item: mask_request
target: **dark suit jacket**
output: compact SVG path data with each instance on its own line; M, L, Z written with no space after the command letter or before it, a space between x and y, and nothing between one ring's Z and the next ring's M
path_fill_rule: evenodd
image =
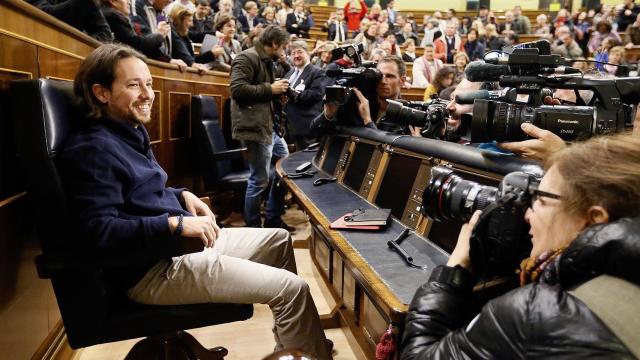
M172 44L172 52L171 57L174 59L180 59L184 61L188 66L192 66L194 62L203 64L211 62L215 60L214 54L210 51L203 54L194 55L193 46L188 36L183 37L179 35L172 25L172 34L171 38Z
M242 15L238 17L238 21L241 25L242 30L245 34L249 33L250 29L250 25L246 16ZM257 26L260 22L259 18L257 16L253 18L253 27Z
M294 13L288 13L286 20L286 29L290 34L294 34L299 36L302 35L307 35L309 30L311 26L310 21L308 14L306 14L302 22L298 23L296 17ZM292 25L296 24L299 26L295 27Z
M130 21L125 15L109 6L102 8L103 14L113 33L116 41L126 44L141 52L148 57L158 60L167 60L166 55L160 49L164 42L164 38L161 34L153 33L146 35L140 35L136 34Z
M309 135L311 122L316 117L323 111L323 106L322 101L326 84L326 80L324 71L309 63L295 82L289 86L293 89L300 89L300 85L304 83L304 89L295 97L290 99L285 108L289 124L289 129L292 135L304 136ZM293 67L285 74L284 78L289 79L297 68Z
M332 41L335 39L338 27L337 28L337 24L333 23L329 25L328 30L328 40ZM346 22L342 22L342 25L344 37L345 40L349 38L349 33L348 28Z

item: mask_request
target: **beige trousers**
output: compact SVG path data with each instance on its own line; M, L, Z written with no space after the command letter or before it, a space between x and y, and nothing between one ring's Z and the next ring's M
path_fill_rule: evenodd
M213 248L208 248L201 252L177 257L159 262L132 288L128 292L128 296L134 301L145 304L162 305L171 305L215 302L222 303L257 303L268 304L274 314L274 325L273 330L276 343L275 350L288 349L298 349L316 356L322 360L331 358L330 350L326 345L325 336L320 324L318 313L306 282L296 274L296 266L291 239L288 232L282 229L236 228L223 228Z

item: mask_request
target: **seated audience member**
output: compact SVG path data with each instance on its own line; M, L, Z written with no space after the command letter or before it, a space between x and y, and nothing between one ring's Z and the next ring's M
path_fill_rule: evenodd
M85 32L92 37L102 42L111 42L114 38L111 30L99 6L94 1L78 0L26 0L27 2L41 10L78 29Z
M368 13L367 18L372 21L378 21L378 19L382 10L380 4L376 4L378 3L374 4L370 7L369 15Z
M517 34L531 34L531 25L530 21L528 17L522 15L522 10L521 6L517 5L513 7L513 15L514 17L512 23L512 30Z
M533 246L529 258L522 262L519 278L521 287L489 301L477 315L470 311L474 306L472 292L475 281L469 255L469 239L479 216L479 211L461 229L457 244L447 263L436 268L427 282L418 289L409 307L401 349L400 360L432 358L558 358L583 359L590 358L611 359L635 359L628 345L633 336L628 330L621 333L610 329L573 289L601 275L608 275L636 289L640 284L636 263L640 260L638 226L640 209L640 137L624 134L594 138L568 147L552 155L545 163L546 172L524 217L531 227L530 232ZM605 298L614 295L597 286L592 295ZM611 301L611 308L607 309L610 314L623 311ZM637 318L638 313L626 315Z
M400 47L397 43L395 34L391 31L387 31L384 35L384 39L379 46L385 49L389 55L394 55L401 59L402 55L401 52Z
M628 26L635 22L637 17L640 13L640 6L635 3L635 0L625 0L623 5L617 9L617 16L616 23L618 24L617 31L620 32L625 32Z
M383 48L376 48L371 52L371 56L369 59L369 61L378 62L382 59L387 56L387 51Z
M314 59L312 62L315 66L323 70L325 70L328 65L332 63L332 52L337 46L337 44L333 42L328 42L318 47L314 51Z
M266 27L270 25L280 25L277 20L276 16L276 12L275 8L271 7L265 7L262 12L262 16L261 23L262 23L264 27Z
M626 46L628 47L632 47L635 45L640 45L640 14L638 14L634 23L628 26L626 30L625 36Z
M241 49L244 50L253 47L254 40L259 38L263 31L264 31L265 27L256 27L242 40L241 45ZM277 26L279 25L275 25L273 26Z
M193 22L193 12L186 7L180 5L172 6L172 11L169 16L172 27L172 45L171 47L172 51L171 55L173 59L180 59L188 66L192 66L203 70L207 70L206 63L212 62L218 54L222 54L222 47L217 47L204 53L194 55L193 46L188 36L188 31Z
M478 38L478 33L477 29L472 28L467 35L467 41L464 43L463 48L465 52L471 61L480 60L478 59L483 59L485 52L485 45L483 41Z
M357 44L362 42L364 50L362 54L363 58L369 58L373 49L375 44L377 43L378 29L379 23L371 22L364 25L363 31L356 36L353 41Z
M387 104L386 99L399 99L401 94L401 88L405 82L406 70L406 65L401 59L394 56L387 56L378 62L377 68L383 75L376 88L376 98L369 101L357 88L353 88L353 92L351 96L356 96L358 105L358 115L347 114L343 108L331 103L325 103L323 113L313 120L311 127L313 136L319 137L323 134L334 129L336 125L340 125L361 126L376 129L378 123L382 122L386 112Z
M227 303L267 303L274 314L275 349L298 348L322 359L331 359L317 311L307 285L296 273L295 259L289 234L281 229L219 228L211 210L190 191L166 187L167 175L155 159L145 127L151 120L154 97L151 75L142 55L127 47L110 44L97 48L81 64L74 83L75 94L84 100L91 112L83 128L70 136L58 158L59 169L70 207L69 233L75 238L88 241L83 246L94 247L99 251L119 251L123 253L159 242L174 242L180 237L200 238L205 246L204 251L158 261L147 266L129 268L124 271L105 271L105 277L127 292L128 297L135 302L152 305L174 305L216 302Z
M388 23L379 23L377 27L377 31L376 40L377 43L382 43L386 38L386 34L391 30L389 30L391 25Z
M534 34L539 35L546 35L551 34L551 29L549 24L548 23L548 19L546 15L544 14L539 14L536 18L536 25L534 28Z
M220 0L218 3L218 10L219 11L214 14L214 18L213 20L215 25L217 22L219 17L226 14L232 17L234 17L233 12L234 14L234 7L233 9L234 4L232 0ZM240 25L238 22L237 26L240 27ZM239 30L241 31L241 27Z
M556 15L555 19L553 21L553 28L557 28L561 26L568 26L570 30L573 28L573 22L568 10L563 8L564 9L560 9Z
M136 34L129 18L130 7L128 5L128 1L118 0L102 0L102 10L107 21L114 35L116 41L130 46L150 58L161 60L167 60L169 56L163 53L161 49L165 43L165 38L167 34L164 27L160 31L144 35L140 35Z
M469 59L465 52L458 52L454 57L454 67L455 73L453 85L459 84L462 80L466 78L464 71L466 67L469 62Z
M260 4L259 17L260 17L264 19L265 18L264 13L265 9L270 7L271 8L272 8L274 12L274 16L277 11L281 8L281 1L279 0L269 0L261 5Z
M574 59L578 58L583 56L583 52L579 45L574 39L573 35L569 33L564 33L560 39L562 44L557 45L552 43L552 53L559 55L565 58Z
M622 42L619 36L616 32L612 32L612 26L609 22L601 21L596 25L596 32L592 33L591 38L588 43L588 49L591 54L595 53L602 45L605 40L609 39L614 40L617 44Z
M348 38L349 32L346 22L344 20L344 11L342 8L338 8L333 15L329 19L326 23L325 26L328 32L328 40L333 41L337 43L341 43Z
M301 0L296 0L294 3L294 11L287 15L286 24L286 28L288 33L295 35L299 37L308 38L310 29L313 25L308 13L304 10L304 2Z
M442 36L434 40L434 44L435 52L434 54L435 58L442 60L444 63L453 64L453 56L459 51L464 50L463 44L460 36L456 34L456 29L457 27L453 24L448 24L446 27L444 36Z
M360 29L360 23L367 13L367 7L364 0L360 0L357 2L354 0L350 0L345 3L344 9L344 14L347 24L348 30L353 33L357 33Z
M170 2L170 0L135 0L135 13L132 19L136 32L140 34L147 35L152 33L166 31L168 36L170 36L170 26L166 18L166 13L164 13L164 9ZM167 46L167 54L170 54L169 47L170 40L166 38Z
M621 46L615 46L609 50L608 55L608 64L604 64L604 68L607 73L614 75L617 77L625 77L629 75L629 68L625 66L614 66L617 65L623 65L625 57L625 48ZM615 65L608 65L613 64Z
M246 15L240 15L237 19L240 24L243 33L248 34L254 27L258 26L261 22L258 16L258 7L255 1L247 1L244 6L244 8Z
M281 26L286 26L287 18L288 14L293 13L293 5L292 0L283 0L282 3L282 8L276 12L276 17L277 23Z
M434 49L433 45L428 45L424 47L424 55L415 59L412 71L413 79L412 83L413 87L426 88L433 79L435 79L436 73L444 66L442 61L434 57Z
M377 19L378 20L372 20L370 21L375 22L379 24L382 23L389 23L388 13L386 10L382 10L380 13L380 14Z
M418 42L418 35L413 31L412 24L410 23L405 23L401 31L395 33L396 39L396 43L398 44L402 44L406 41L410 39L414 39L414 42Z
M231 69L231 64L236 55L242 51L242 47L239 41L234 38L236 31L236 27L235 18L226 14L219 16L215 26L217 33L217 42L214 47L215 60L210 64L211 70L215 70L225 72L229 72ZM217 47L222 47L222 51L219 53L215 51Z
M311 64L306 41L295 41L289 47L291 53L290 57L294 67L283 77L289 79L289 87L294 90L295 96L288 98L285 107L289 128L289 132L290 138L296 146L297 151L305 148L316 141L310 134L310 127L312 122L322 111L322 101L326 84L326 77L322 70Z
M194 13L193 21L193 25L189 30L189 37L193 42L200 43L203 41L205 35L208 34L215 35L214 22L211 9L210 4L208 0L196 0L196 9Z
M496 26L493 24L489 24L485 26L485 30L486 44L487 50L501 50L506 45L506 41L500 36L498 34L496 30Z
M425 25L423 30L424 36L420 45L422 48L429 44L433 44L434 39L436 39L441 36L442 32L439 28L439 23L435 20L429 20Z
M406 40L404 44L403 45L405 49L403 53L402 52L402 57L403 61L408 62L414 62L416 58L416 54L415 52L416 48L414 39L409 38L411 39Z
M611 38L608 38L603 41L601 46L597 49L595 53L593 54L596 61L595 65L595 69L602 71L606 71L603 64L609 62L609 50L615 46L618 46L615 40Z
M394 9L395 2L394 0L390 0L388 1L387 2L386 11L388 15L388 22L392 24L396 23L396 18L398 14L398 11Z
M428 101L434 96L438 96L441 91L450 86L454 84L455 73L455 69L451 67L447 66L438 70L433 81L431 81L425 90L424 97L423 101Z
M472 22L470 17L466 16L463 16L459 26L456 32L460 35L467 35L470 30L471 30L472 26Z

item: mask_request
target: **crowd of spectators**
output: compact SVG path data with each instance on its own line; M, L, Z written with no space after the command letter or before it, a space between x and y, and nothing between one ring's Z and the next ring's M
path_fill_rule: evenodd
M318 40L317 45L311 53L311 62L322 69L331 63L331 50L345 42L363 43L365 60L375 61L392 54L413 65L407 75L406 86L429 89L425 93L425 98L448 81L449 75L453 74L453 86L464 78L464 66L471 61L481 59L487 51L500 50L505 46L518 43L521 35L537 35L550 41L553 53L578 61L589 59L601 62L594 64L576 64L580 69L600 71L620 76L628 75L629 69L608 64L625 64L627 49L640 44L640 7L632 0L626 0L618 6L601 5L597 8L571 13L565 8L554 14L539 14L533 24L518 5L498 17L489 8L481 6L476 16L458 16L455 10L439 11L424 15L419 22L412 13L398 12L394 7L394 1L388 1L383 8L377 3L370 6L363 0L351 0L331 13L328 20L320 25L327 34L326 40ZM254 40L267 25L280 25L294 38L309 38L310 29L315 25L313 15L304 0L270 0L263 2L240 0L134 0L100 0L101 7L84 12L101 11L106 21L96 21L102 14L91 16L94 20L90 28L86 22L74 22L60 14L77 0L58 1L54 6L50 0L28 0L33 4L84 30L102 41L116 41L128 44L153 59L208 70L229 71L232 61L239 52L253 46ZM208 43L201 54L194 53L193 43ZM111 28L111 33L105 30L106 26Z

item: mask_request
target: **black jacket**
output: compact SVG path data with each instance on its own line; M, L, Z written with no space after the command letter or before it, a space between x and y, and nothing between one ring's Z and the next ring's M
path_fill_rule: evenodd
M203 54L194 55L193 46L188 36L180 36L172 26L171 32L172 32L171 38L172 44L171 48L172 52L171 57L174 59L182 59L188 66L192 66L194 62L203 64L211 62L215 60L214 54L210 51Z
M610 224L593 226L584 231L565 251L555 266L548 266L543 273L539 282L516 289L487 303L478 316L469 323L471 302L472 282L460 283L458 287L451 282L431 280L418 289L410 306L406 321L400 359L548 359L635 359L629 351L591 311L588 307L568 292L582 283L602 274L609 274L640 286L640 271L636 268L640 258L640 218L631 219L627 218Z
M298 78L295 83L290 84L290 87L299 93L296 97L291 97L286 105L285 109L287 116L289 128L292 135L300 135L305 136L309 134L312 120L318 116L323 110L322 99L324 95L326 80L324 72L312 64L308 64ZM291 68L284 78L290 79L296 68Z
M296 16L294 12L287 14L286 21L286 29L290 34L294 34L298 36L308 36L309 29L311 28L310 20L308 14L305 13L303 17L299 23Z
M164 38L161 34L153 33L146 35L137 35L128 17L110 6L107 6L102 8L103 13L114 35L116 41L126 44L139 51L148 57L155 59L163 58L163 52L161 51L161 47L164 43Z

